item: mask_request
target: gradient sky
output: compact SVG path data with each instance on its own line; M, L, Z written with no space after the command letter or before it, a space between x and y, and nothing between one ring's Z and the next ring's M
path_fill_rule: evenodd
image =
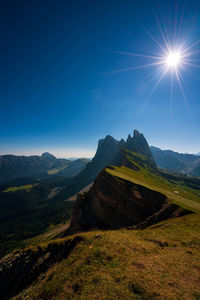
M178 40L185 36L189 44L200 39L200 1L150 1L118 0L42 1L13 1L7 0L0 3L0 64L1 68L0 77L0 154L38 154L47 151L61 157L91 157L95 152L98 140L109 134L117 139L124 138L136 128L143 133L150 145L182 152L200 152L200 83L200 68L189 66L183 72L185 99L176 81L174 82L173 93L170 95L170 75L166 75L153 95L145 105L156 83L156 80L148 81L152 76L155 67L144 68L121 72L114 71L142 65L153 60L119 54L117 51L123 51L144 54L159 53L160 49L144 30L151 32L159 42L163 43L156 19L157 15L161 24L165 24L170 39L176 31ZM200 43L195 46L195 59L199 60Z

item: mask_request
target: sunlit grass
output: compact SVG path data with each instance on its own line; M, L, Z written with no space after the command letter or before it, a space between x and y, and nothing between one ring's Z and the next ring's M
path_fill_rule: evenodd
M71 253L68 258L63 260L60 264L54 265L31 286L23 292L15 299L83 299L87 300L100 299L195 299L200 295L200 287L197 283L199 279L200 261L200 217L198 213L186 216L168 220L144 230L134 230L96 231L78 234L84 238ZM62 243L64 240L58 240L54 242Z
M34 184L29 184L21 186L13 187L14 186L9 187L2 192L4 193L15 192L20 191L24 191L28 192L34 187L38 185L38 183Z
M146 187L165 194L171 201L185 208L188 208L194 211L200 212L200 195L197 194L200 193L195 191L183 185L175 183L171 183L162 177L152 173L145 169L142 169L138 172L122 166L123 167L113 167L113 169L107 168L106 171L110 174L117 177L133 182L133 183L142 185ZM174 194L176 190L179 194Z

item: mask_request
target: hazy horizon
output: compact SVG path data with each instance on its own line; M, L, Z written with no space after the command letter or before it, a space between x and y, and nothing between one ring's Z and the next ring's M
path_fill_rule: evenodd
M44 152L48 152L52 154L58 158L93 158L96 152L99 139L95 141L97 142L95 147L90 149L85 147L81 148L76 147L72 148L68 147L56 147L52 145L44 146L41 148L37 148L33 146L32 148L28 147L26 147L22 148L18 146L18 149L12 150L6 150L6 148L3 152L1 148L0 153L0 155L4 155L8 154L15 155L23 155L27 156L36 155L40 155L44 153ZM163 150L170 150L181 153L196 154L200 152L200 148L193 151L190 151L190 144L188 148L183 146L184 147L178 147L175 144L170 147L166 144L161 144L161 145L149 143L148 138L147 141L151 147L152 146L157 147ZM123 138L125 141L128 135L126 137L119 137L117 138L113 136L118 141L122 138ZM105 138L105 135L104 137L101 138ZM132 134L131 131L130 134Z

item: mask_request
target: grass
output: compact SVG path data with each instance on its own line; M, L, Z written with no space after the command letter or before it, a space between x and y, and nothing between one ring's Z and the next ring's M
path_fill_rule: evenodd
M15 299L83 299L87 300L106 299L198 299L200 292L200 285L198 284L200 276L200 214L193 214L184 217L168 220L141 231L136 230L96 231L79 234L85 239L73 250L68 258L50 268L47 272L39 277L34 284L17 296ZM54 242L62 242L62 240L58 240Z
M47 171L48 175L54 175L60 172L61 171L62 171L68 167L69 166L63 166L65 167L55 168L51 169Z
M38 185L38 183L35 184L29 184L21 186L15 186L17 187L13 186L15 187L12 186L7 188L2 192L4 193L8 193L13 192L11 193L19 191L24 191L28 192L34 187Z
M107 168L106 172L116 177L121 178L146 187L155 190L164 194L173 202L184 208L188 209L194 212L200 212L200 190L195 190L186 186L183 182L179 181L170 182L157 174L154 174L147 169L141 167L139 172L138 172L123 166L119 167L113 166L113 169ZM178 190L178 194L174 193Z

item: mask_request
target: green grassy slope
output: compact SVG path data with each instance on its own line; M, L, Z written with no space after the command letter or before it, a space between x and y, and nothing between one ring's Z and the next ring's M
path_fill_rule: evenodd
M88 299L160 299L200 299L200 285L198 284L200 273L200 218L198 214L194 214L183 217L169 220L144 230L134 230L98 231L80 234L85 239L75 247L68 258L53 266L36 280L34 284L19 294L15 299ZM65 240L56 240L55 243L61 243ZM45 247L44 243L41 247Z
M148 160L143 156L133 152L127 151L126 150L126 154L130 161L140 169L139 172L124 166L119 167L113 166L111 170L111 168L106 168L106 172L116 177L125 179L134 183L139 184L151 189L155 190L164 194L173 202L179 205L184 208L188 209L194 212L200 212L200 180L193 178L188 178L174 175L168 176L160 171L151 169L151 166L148 165Z

